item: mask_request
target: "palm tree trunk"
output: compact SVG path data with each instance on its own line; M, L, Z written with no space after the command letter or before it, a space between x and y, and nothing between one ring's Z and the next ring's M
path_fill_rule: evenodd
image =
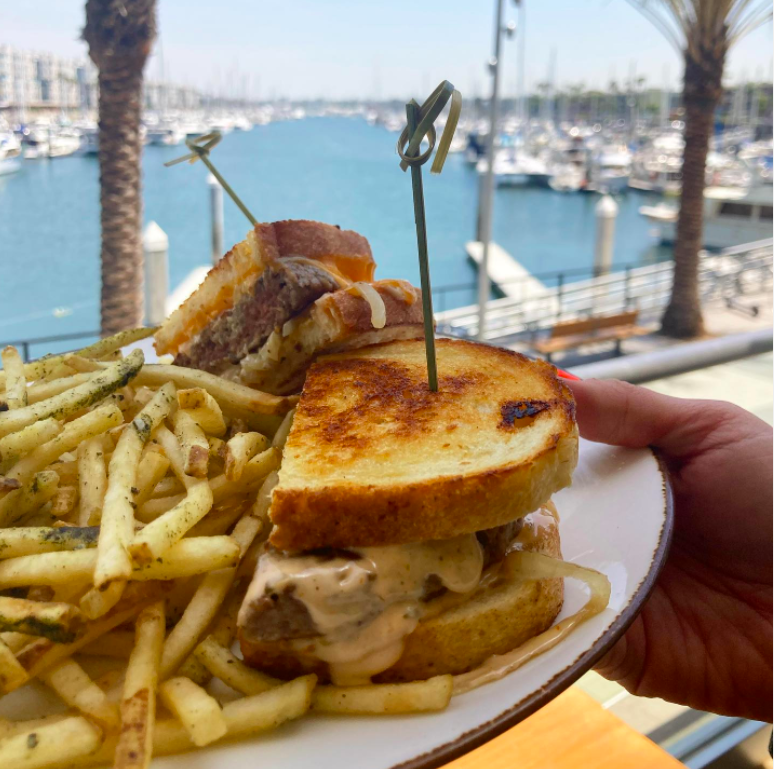
M725 44L708 49L700 49L695 56L688 47L685 54L685 72L683 100L685 111L685 145L683 157L681 198L674 252L675 266L671 297L661 321L661 333L675 338L690 338L703 335L704 329L698 279L699 253L702 246L704 193L706 162L716 107L722 94L721 82L725 56Z
M140 134L143 70L156 30L156 0L87 0L84 37L89 45L90 56L99 69L99 150L102 245L101 250L101 329L104 336L143 322L143 257L141 239L142 211L140 179L142 144Z
M142 211L140 169L142 146L140 134L142 84L142 70L119 72L99 72L99 154L102 244L101 249L101 328L103 336L113 334L123 329L143 325L143 255L141 239Z

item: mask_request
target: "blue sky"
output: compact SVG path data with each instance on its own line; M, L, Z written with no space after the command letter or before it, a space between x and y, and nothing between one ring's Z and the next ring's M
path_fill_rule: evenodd
M486 91L488 80L484 64L491 52L494 0L326 0L159 0L159 23L167 78L238 94L292 97L367 97L377 90L382 97L422 95L443 79L450 79L467 96ZM673 88L678 85L682 69L679 57L656 30L624 0L526 0L526 79L529 87L546 78L551 49L557 52L556 76L559 84L579 83L600 88L614 78L622 82L633 68L653 86L661 86L666 76ZM85 54L85 46L78 39L84 13L82 0L35 0L31 3L5 3L0 13L0 43L76 56ZM732 49L726 68L726 81L733 84L743 78L772 77L772 26L770 22ZM515 92L517 59L514 45L506 43L504 58L504 91ZM156 78L160 71L158 48L149 65L149 75ZM506 19L517 18L516 8L506 0Z

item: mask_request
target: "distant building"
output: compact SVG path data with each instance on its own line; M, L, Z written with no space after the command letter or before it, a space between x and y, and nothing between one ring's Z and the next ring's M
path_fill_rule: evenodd
M95 114L98 104L98 70L89 58L73 59L59 57L52 54L19 50L0 43L0 114L5 115L10 122L27 122L41 116L64 112L73 117ZM145 81L144 108L152 110L192 110L201 108L203 95L191 87Z

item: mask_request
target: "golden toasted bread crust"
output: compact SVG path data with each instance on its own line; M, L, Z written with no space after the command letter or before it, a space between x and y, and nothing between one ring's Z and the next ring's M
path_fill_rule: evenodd
M492 655L507 653L550 627L561 609L564 595L563 579L525 580L517 578L481 591L470 600L429 619L422 620L413 633L406 638L403 653L397 663L373 679L376 683L418 680L445 673L458 674L474 669ZM274 676L287 679L308 673L316 673L323 682L330 678L327 664L315 658L292 653L285 644L279 642L258 644L251 642L240 634L239 638L243 656L247 663ZM558 525L543 528L536 537L524 545L524 549L544 553L553 557L561 557Z
M430 393L425 377L424 345L421 340L396 342L320 359L309 371L293 423L270 512L274 527L270 541L277 548L287 550L396 544L446 538L502 525L533 511L569 482L577 460L577 431L572 394L549 365L506 350L470 342L438 339L439 393Z
M155 336L155 347L158 354L177 353L214 318L233 307L237 298L250 290L268 262L281 256L298 255L327 263L352 280L372 280L375 266L368 241L356 232L341 229L336 226L305 220L286 220L268 224L258 224L248 234L245 240L235 246L212 268L196 291L167 319Z

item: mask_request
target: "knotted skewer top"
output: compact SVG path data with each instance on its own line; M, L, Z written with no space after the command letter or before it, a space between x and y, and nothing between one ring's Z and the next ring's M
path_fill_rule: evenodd
M192 139L187 139L185 143L191 152L186 155L164 163L166 168L187 161L192 164L200 159L216 178L223 188L238 207L245 215L253 226L258 224L256 219L216 168L209 157L210 152L223 138L219 131L212 132Z
M442 171L459 118L462 104L461 93L448 81L443 81L420 107L413 99L411 103L419 108L419 121L416 129L410 137L408 125L401 133L397 143L396 150L401 159L400 167L405 172L409 166L423 165L431 156L435 147L437 136L434 123L447 103L451 98L449 113L431 170L431 174L438 174ZM428 138L429 147L419 155L418 150L424 137Z

